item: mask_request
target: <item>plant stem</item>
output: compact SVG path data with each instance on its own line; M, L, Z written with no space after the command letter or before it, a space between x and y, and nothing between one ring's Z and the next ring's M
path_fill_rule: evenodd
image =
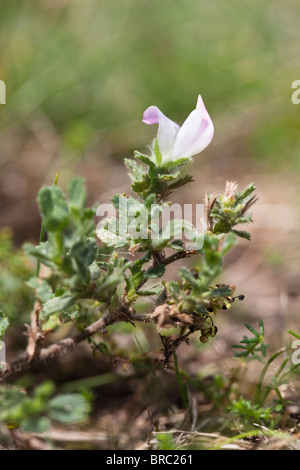
M283 398L278 387L274 387L274 389L279 399L281 405L284 406L285 406L285 403Z
M289 329L288 332L288 333L292 335L298 339L300 339L300 335L299 335L293 331Z
M126 315L126 320L124 317L124 312L120 312L118 316L114 317L107 313L101 318L89 326L84 330L72 337L65 338L58 342L50 345L40 350L38 354L30 360L26 355L12 362L7 364L5 369L0 370L0 383L2 379L6 381L19 374L21 374L39 362L48 360L49 358L53 358L61 354L97 333L100 332L105 332L107 327L115 323L126 321L132 321L151 322L156 323L155 319L151 319L151 315L147 314L134 315L130 316Z
M199 253L197 252L199 251L193 250L189 251L179 251L175 253L164 259L162 259L160 264L167 265L176 261L180 259L184 259L194 255Z
M6 366L6 369L0 372L0 379L9 380L7 379L13 377L17 374L22 373L41 361L45 361L58 355L73 347L95 334L101 331L105 331L106 327L116 322L114 318L111 317L109 313L107 313L100 319L90 325L84 330L72 337L69 337L40 350L38 355L36 356L30 361L26 355L14 361Z
M180 370L179 372L178 360L176 350L174 350L173 353L174 362L176 377L179 390L184 404L186 408L189 406L189 402L186 390L186 388L183 383L181 377Z
M264 366L260 375L256 390L255 401L256 404L263 405L264 402L269 392L262 397L262 387L264 378L269 367L274 360L281 354L286 351L286 348L282 348L271 356Z

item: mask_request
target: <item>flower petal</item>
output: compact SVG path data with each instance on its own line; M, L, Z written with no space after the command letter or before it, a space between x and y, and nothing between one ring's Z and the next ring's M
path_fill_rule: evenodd
M151 106L146 109L143 115L143 122L147 124L159 124L158 133L157 137L158 141L159 148L164 160L164 156L169 152L172 146L174 140L180 128L180 126L168 118L155 106Z
M206 114L208 115L207 111L202 98L201 95L198 95L197 106L196 104L196 109L200 109L201 110Z
M214 127L211 119L205 108L204 104L200 95L199 96L196 109L192 111L183 124L175 139L171 152L173 161L180 158L190 158L206 148L212 140L214 132Z

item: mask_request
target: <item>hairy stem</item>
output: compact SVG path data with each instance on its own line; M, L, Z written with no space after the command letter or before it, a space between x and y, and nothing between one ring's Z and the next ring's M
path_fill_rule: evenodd
M58 355L73 347L98 332L107 329L105 328L116 321L107 313L106 315L87 327L86 329L72 337L69 337L40 350L38 355L29 360L27 355L20 358L7 365L5 369L0 374L0 378L6 380L19 373L22 373L36 364Z
M166 266L167 265L172 263L180 259L184 259L192 256L198 253L198 251L194 250L190 250L192 251L179 251L162 260L161 259L161 264Z
M176 377L179 390L181 396L184 404L187 409L189 402L186 387L182 380L179 368L177 355L176 350L177 349L174 349L173 354L174 364Z
M85 340L99 332L105 332L107 327L115 323L126 321L133 323L134 321L149 322L155 322L155 319L151 319L151 314L137 315L130 315L126 311L126 315L121 311L114 315L107 313L101 318L73 337L69 337L40 350L38 354L31 359L26 355L6 365L6 368L0 372L0 379L7 381L11 379L15 376L24 372L40 362L44 362L61 354Z

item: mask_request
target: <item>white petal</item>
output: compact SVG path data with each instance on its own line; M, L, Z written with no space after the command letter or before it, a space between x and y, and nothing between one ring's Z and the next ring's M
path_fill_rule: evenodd
M159 125L157 138L160 151L163 157L164 162L164 155L168 154L172 146L174 140L180 128L180 126L168 118L155 106L151 106L146 109L143 115L143 122L150 124L157 124Z
M171 150L172 156L172 161L181 158L189 158L205 149L212 140L214 132L214 127L210 117L207 112L204 106L202 107L200 102L200 106L191 113L183 124L176 137Z
M204 115L207 114L208 114L202 98L201 95L198 95L197 106L196 104L196 109L199 109L203 111Z

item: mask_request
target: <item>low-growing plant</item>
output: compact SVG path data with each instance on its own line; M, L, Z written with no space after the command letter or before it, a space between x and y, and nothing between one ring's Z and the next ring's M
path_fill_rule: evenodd
M131 192L113 195L111 202L87 207L85 182L80 178L72 179L65 192L58 186L59 172L52 185L42 187L37 197L41 218L40 240L38 244L26 243L23 248L36 269L27 276L26 289L31 289L33 300L32 310L26 326L27 348L20 358L2 365L0 377L5 384L38 363L46 364L47 358L53 358L87 340L95 353L113 357L113 351L103 337L113 325L128 325L133 328L139 323L157 325L150 330L160 338L162 349L156 352L152 367L174 368L182 401L194 420L187 378L179 368L176 350L183 343L187 343L192 335L198 335L200 343L206 343L218 333L217 315L220 311L230 309L235 301L244 299L244 295L235 293L236 287L229 283L223 284L221 278L225 256L235 245L239 237L250 241L250 234L241 227L253 220L249 210L256 200L254 183L239 191L237 182L227 181L224 192L196 194L195 206L186 208L172 202L172 194L187 184L193 184L193 177L183 172L185 166L211 142L214 130L212 122L200 96L197 105L181 127L169 119L154 105L144 112L143 121L148 124L158 124L158 132L146 155L136 151L133 159L125 159L131 181ZM79 422L87 417L89 408L81 394L52 395L54 391L47 381L31 394L20 388L2 387L0 393L2 407L0 419L10 426L38 432L47 429L52 420L64 423ZM241 344L243 357L250 354L257 356L259 349L265 358L266 349L260 332L259 339L255 333L255 341L244 339ZM212 400L216 409L222 403L229 403L230 385L225 385L220 375L213 381L219 392ZM65 337L56 342L49 341L49 335L66 323L71 327ZM14 327L14 319L4 311L0 317L0 342L11 322ZM187 263L180 265L176 276L170 276L169 266L180 260ZM162 448L172 444L164 441L163 433L158 445ZM233 413L243 402L238 402L231 404ZM142 358L131 358L133 363L145 360L145 351ZM259 412L262 403L258 403L251 413Z
M160 335L163 346L162 362L168 366L177 347L196 332L203 344L218 333L213 318L219 310L230 308L235 299L244 296L234 296L235 286L228 284L215 284L221 274L225 255L234 245L238 237L250 239L249 233L240 229L240 225L251 222L250 208L255 201L254 184L239 192L236 182L227 182L224 193L205 194L204 201L197 195L197 201L203 210L197 217L203 216L199 230L199 219L195 223L187 218L170 218L164 223L164 211L170 209L172 192L193 181L191 176L182 174L182 167L210 143L215 129L200 96L196 108L186 120L181 128L153 106L144 111L143 121L148 124L159 124L158 133L147 156L135 151L135 159L125 159L132 183L131 188L135 195L115 194L108 209L115 209L115 216L106 217L95 228L95 215L102 215L107 206L86 207L86 191L82 179L76 178L70 183L66 195L58 185L58 174L53 185L43 187L37 196L42 220L40 241L39 245L25 244L25 252L36 260L36 273L27 281L36 297L28 333L28 347L23 357L7 365L2 374L3 377L25 370L37 361L44 360L91 337L99 332L105 333L110 325L121 322L134 325L138 322L155 323L161 333L165 327L175 327L176 335ZM47 335L64 323L73 323L79 333L46 347L42 345ZM173 262L194 257L193 270L188 265L179 267L177 280L166 280L168 266ZM148 311L137 312L140 299L152 299Z
M294 362L293 351L292 345L290 344L277 350L268 356L267 351L268 345L265 344L265 329L263 320L260 319L258 331L248 323L244 323L247 329L252 333L252 337L244 336L240 342L232 345L233 348L243 350L236 353L235 357L247 360L254 360L261 364L261 370L255 388L255 395L252 400L247 399L241 395L238 399L232 401L228 407L228 411L232 412L235 417L242 423L248 425L253 423L266 425L272 428L276 427L284 414L287 406L293 402L283 398L280 388L282 385L288 383L299 369L300 361ZM268 372L277 359L283 357L271 372L271 376L266 379ZM272 392L276 393L273 400L267 400ZM291 330L287 331L295 337L300 338L297 334ZM265 405L269 401L268 406Z

